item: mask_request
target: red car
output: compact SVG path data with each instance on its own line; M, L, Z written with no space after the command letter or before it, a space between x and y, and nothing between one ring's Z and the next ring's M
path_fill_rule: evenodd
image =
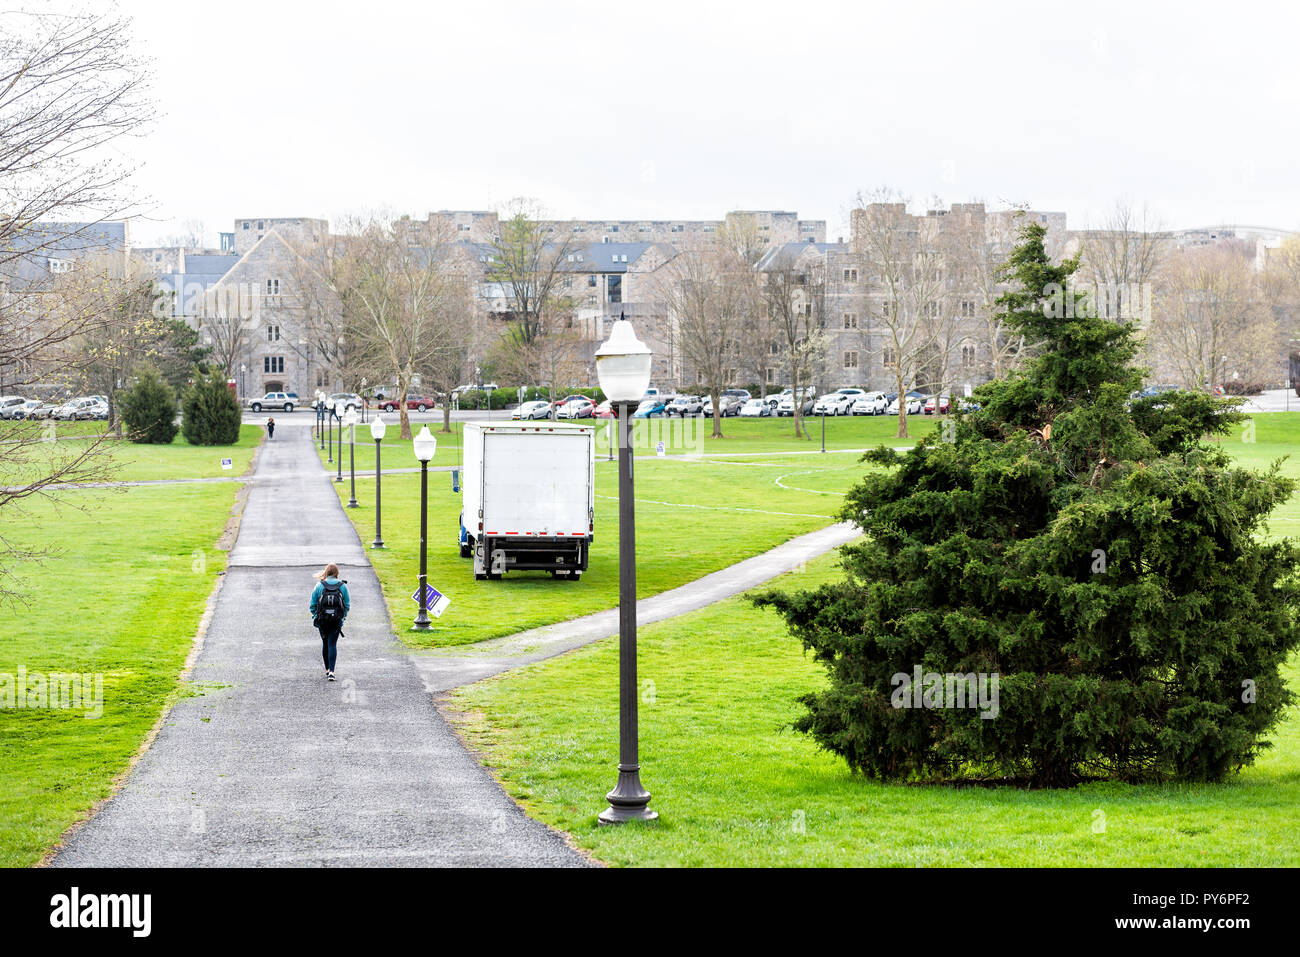
M408 394L405 404L408 411L427 411L435 407L435 403L433 399L425 396ZM389 398L381 401L377 407L382 411L393 412L398 410L398 402L394 399Z
M937 398L938 414L948 414L950 410L950 399L947 395ZM930 396L923 405L923 412L926 416L935 414L936 408L936 396Z

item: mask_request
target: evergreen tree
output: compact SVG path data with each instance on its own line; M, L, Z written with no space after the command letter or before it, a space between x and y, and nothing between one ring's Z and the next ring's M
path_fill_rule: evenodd
M139 369L136 383L120 397L119 403L122 417L132 442L151 444L171 444L179 430L176 421L177 405L176 396L171 387L152 366L144 366Z
M231 445L239 440L242 411L220 370L214 370L208 373L200 373L182 399L182 430L187 442L193 445Z
M827 689L805 696L797 727L865 773L884 778L1010 777L1045 786L1067 786L1084 778L1217 780L1254 760L1293 695L1284 686L1279 667L1300 642L1295 614L1300 550L1291 540L1264 540L1264 522L1295 488L1275 467L1261 474L1238 468L1206 435L1224 435L1242 418L1231 402L1185 393L1128 402L1142 375L1132 364L1138 343L1134 327L1095 316L1067 287L1078 260L1052 265L1044 249L1044 226L1026 225L1006 269L1014 287L999 300L1005 325L1034 346L1021 370L977 389L978 410L962 415L904 454L880 448L863 457L879 467L848 493L842 515L867 533L864 542L843 549L844 582L796 594L766 593L755 600L776 609L830 674ZM927 673L998 676L996 716L960 704L945 687L931 699L896 692L918 669Z

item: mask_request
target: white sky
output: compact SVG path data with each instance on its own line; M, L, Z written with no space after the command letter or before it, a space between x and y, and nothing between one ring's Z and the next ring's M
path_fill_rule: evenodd
M422 216L432 209L497 209L513 196L534 196L557 218L718 218L730 208L780 208L827 221L829 238L846 234L845 212L855 192L888 184L916 200L1019 202L1068 213L1072 227L1098 223L1119 198L1146 205L1171 228L1229 222L1300 228L1300 70L1294 48L1300 13L1296 3L1037 2L929 3L748 2L515 2L341 2L121 0L147 55L155 60L159 122L131 151L144 163L137 185L155 201L155 221L132 224L138 245L171 233L183 219L203 220L210 243L238 217L311 215L330 218L378 208Z

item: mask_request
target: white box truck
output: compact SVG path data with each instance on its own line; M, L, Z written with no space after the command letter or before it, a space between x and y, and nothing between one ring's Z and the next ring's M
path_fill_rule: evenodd
M594 531L594 483L595 427L591 425L467 423L464 428L463 502L459 542L461 557L472 557L475 579L498 579L504 572L519 570L549 570L553 576L577 580L588 565L588 554Z

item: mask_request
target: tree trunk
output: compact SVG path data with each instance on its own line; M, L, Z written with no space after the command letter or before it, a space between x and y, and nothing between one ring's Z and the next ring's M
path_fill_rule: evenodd
M451 403L449 395L443 405L443 425L441 431L443 433L449 433L452 431L451 426Z
M900 366L900 370L896 375L898 401L899 405L897 438L905 439L910 438L907 428L907 399L903 391L903 379Z
M720 390L715 389L711 392L713 416L713 427L712 438L724 438L721 427Z

